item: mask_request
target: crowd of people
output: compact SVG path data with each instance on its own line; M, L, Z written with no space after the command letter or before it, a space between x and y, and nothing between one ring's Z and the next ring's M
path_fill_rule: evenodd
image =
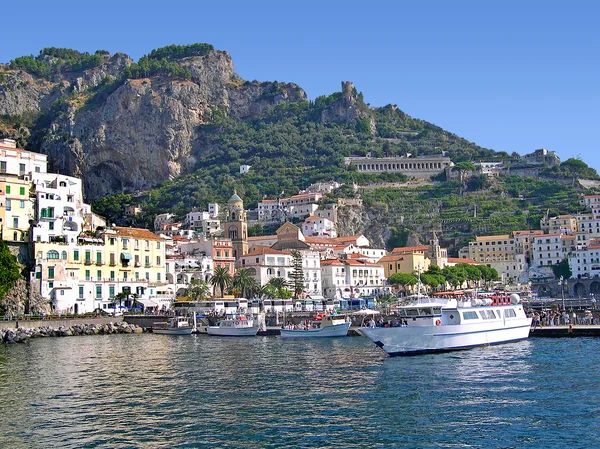
M533 315L532 326L535 327L551 326L566 325L573 325L577 324L584 325L589 325L600 324L600 317L595 317L591 311L587 311L582 315L577 315L575 311L569 312L565 310L561 311L560 309L553 309L551 310L544 310L540 312L536 311Z

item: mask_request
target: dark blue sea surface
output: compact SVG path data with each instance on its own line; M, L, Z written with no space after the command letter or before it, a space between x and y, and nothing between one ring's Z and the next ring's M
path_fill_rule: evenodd
M460 352L391 359L365 338L353 337L317 341L285 340L275 337L232 339L202 336L170 336L146 334L37 339L25 345L0 346L0 448L318 448L417 447L506 448L541 447L600 448L600 338L539 339Z

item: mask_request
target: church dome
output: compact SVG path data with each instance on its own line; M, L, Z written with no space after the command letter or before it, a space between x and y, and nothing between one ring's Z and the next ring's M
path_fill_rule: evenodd
M232 195L228 201L228 203L243 203L243 200L238 196L236 191L234 189L234 194Z

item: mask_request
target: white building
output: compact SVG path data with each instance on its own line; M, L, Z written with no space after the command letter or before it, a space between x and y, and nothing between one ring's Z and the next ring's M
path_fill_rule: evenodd
M33 178L34 174L42 173L46 173L47 169L47 155L16 148L16 142L11 139L0 139L0 175L6 175L6 174L25 177L30 182Z
M164 213L156 216L154 222L154 227L155 231L160 231L164 230L164 225L173 223L174 214L168 213Z
M545 234L534 237L533 248L533 265L536 267L547 267L558 264L568 256L570 252L574 251L576 248L576 241L574 235L556 234Z
M34 182L36 194L36 224L32 229L32 239L37 242L47 242L62 239L70 243L75 243L79 235L86 228L85 221L91 214L91 206L83 202L82 187L82 181L77 178L64 175L48 173L36 174Z
M304 222L301 226L302 233L306 236L314 236L332 238L337 238L337 233L336 226L334 222L326 218L319 217L314 215L310 215Z
M579 249L570 253L568 257L569 265L572 274L571 279L577 279L600 278L600 244L595 242L582 249Z
M325 296L329 298L337 297L342 298L373 296L382 292L385 290L385 277L383 265L363 261L330 259L321 261L322 268L323 290Z
M214 218L218 217L219 213L219 204L217 203L209 203L208 205L208 209L209 215L213 218Z
M251 168L251 166L249 165L241 165L239 170L240 174L244 174L249 172Z
M306 193L292 196L288 198L282 198L275 200L263 200L258 205L258 217L259 221L278 222L293 218L303 218L314 214L318 207L316 203L322 199L323 195L319 193Z
M179 292L188 287L192 280L197 280L209 282L214 273L214 262L211 255L200 255L196 256L182 255L177 257L168 257L166 264L166 272L167 282L174 285L174 291Z
M265 246L255 245L247 254L240 257L236 263L237 267L247 269L250 275L262 286L266 285L270 279L277 277L288 280L292 278L293 267L292 262L292 256L290 252L276 250Z

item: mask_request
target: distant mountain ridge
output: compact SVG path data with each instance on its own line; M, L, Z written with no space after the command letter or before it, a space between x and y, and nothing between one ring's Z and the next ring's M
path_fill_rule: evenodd
M100 50L91 55L68 49L46 48L39 55L22 57L0 67L0 137L15 138L21 148L48 154L52 170L83 178L86 200L96 200L94 208L112 220L119 220L126 205L141 202L145 211L141 225L149 225L154 214L171 211L181 218L192 208L204 208L210 202L225 202L235 187L250 208L262 199L293 194L314 182L335 179L346 184L336 195L355 195L352 184L365 185L386 181L403 182L408 179L400 173L365 174L344 167L344 156L409 156L445 154L455 163L465 162L518 160L520 155L486 149L428 122L408 116L395 105L374 108L369 106L351 82L342 82L340 91L308 101L304 90L294 83L243 81L235 72L230 55L205 43L155 49L136 62L122 52L112 55ZM413 232L423 240L431 230L448 226L457 242L476 232L498 232L513 226L533 226L543 210L574 210L578 208L576 194L557 195L553 186L548 201L540 197L539 183L490 181L477 177L467 183L451 183L397 195L397 189L364 190L365 211L348 215L375 241L382 244ZM554 178L584 175L597 178L595 171L573 162L548 174ZM484 201L477 217L470 216L468 201ZM239 165L251 165L251 172L241 175ZM519 197L528 198L532 191L537 196L525 204ZM348 229L358 231L358 226L348 224Z

